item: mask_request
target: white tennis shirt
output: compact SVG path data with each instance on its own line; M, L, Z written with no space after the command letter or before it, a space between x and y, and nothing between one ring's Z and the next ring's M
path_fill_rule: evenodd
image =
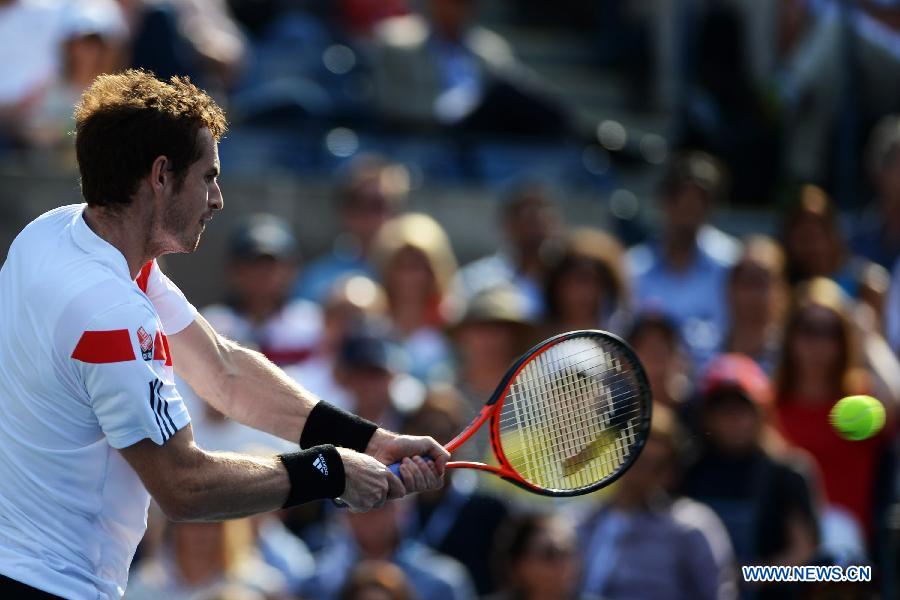
M179 332L193 321L197 311L154 262L147 263L133 282L124 255L89 229L82 215L86 205L72 205L49 211L28 225L12 244L0 274L0 574L66 598L118 598L124 593L129 565L145 529L149 495L137 475L116 450L148 438L161 445L190 420L175 384L166 335Z

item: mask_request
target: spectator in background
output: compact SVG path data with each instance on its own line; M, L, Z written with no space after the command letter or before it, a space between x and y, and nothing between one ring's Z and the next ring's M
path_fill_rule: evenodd
M508 514L505 504L491 495L475 490L471 473L451 471L446 474L445 486L433 493L418 494L408 517L406 535L461 562L469 572L480 596L496 590L496 584L491 572L491 549L495 533ZM445 444L455 437L467 423L464 417L466 407L458 391L448 386L440 386L431 389L420 407L408 417L403 432L415 435L428 435Z
M316 395L344 408L349 408L349 401L345 392L335 380L335 365L337 361L342 341L364 323L387 320L387 301L385 293L381 286L366 276L353 275L338 280L323 301L322 307L323 317L322 333L313 355L302 363L284 368L285 372Z
M268 359L280 366L296 365L309 358L319 343L322 332L322 318L320 308L307 300L289 300L290 287L296 276L300 259L298 245L289 224L278 216L259 213L241 220L230 233L226 269L228 288L225 302L205 307L200 313L224 336L263 353ZM209 450L235 451L245 446L260 445L285 449L287 442L229 419L215 410L209 403L201 401L186 383L179 379L179 386L194 418L195 435L200 445Z
M60 71L51 83L45 87L40 99L36 101L23 126L29 144L42 147L56 147L69 139L70 132L74 130L73 106L77 103L82 93L100 74L118 71L124 64L123 47L126 41L127 31L122 13L114 0L88 0L81 2L70 2L65 9L60 47Z
M493 553L495 571L502 586L500 593L489 596L489 600L589 600L597 597L591 595L581 594L577 591L581 566L576 534L572 526L560 515L529 513L513 517L504 523L498 533Z
M548 335L579 329L601 329L620 333L627 324L630 306L629 280L625 272L624 250L615 238L599 230L584 227L575 229L567 235L561 253L551 260L544 282L545 325Z
M409 373L424 381L439 379L446 381L450 379L450 349L443 334L445 301L452 278L455 274L457 263L448 237L443 228L430 216L420 213L410 213L396 217L384 224L375 239L371 253L373 262L383 283L388 301L388 311L393 331L403 346L410 360Z
M413 592L405 575L401 569L392 563L380 560L365 560L355 566L348 575L347 580L339 596L339 600L414 600Z
M409 188L409 174L404 167L389 162L380 156L365 155L353 160L341 176L335 195L335 203L339 212L340 231L335 237L334 246L330 253L311 262L295 286L294 295L320 302L338 279L351 275L363 275L376 278L369 260L372 244L378 232L384 223L404 208Z
M741 354L724 354L713 360L703 375L699 408L699 428L704 434L696 459L686 471L681 488L683 493L712 507L726 526L739 564L768 564L803 565L811 562L818 543L817 519L810 485L799 469L799 457L782 458L782 447L771 434L770 425L773 398L769 379L753 360ZM789 592L784 586L773 585L759 591L761 596L777 598Z
M835 283L818 277L803 284L796 289L788 317L782 355L777 371L777 411L780 430L787 441L809 452L815 459L821 471L827 503L852 515L864 532L872 533L876 472L885 453L890 434L893 406L886 406L889 417L888 427L876 437L861 441L850 441L840 438L829 422L829 412L839 398L856 393L872 393L872 377L862 366L847 298Z
M650 435L640 456L612 490L610 500L592 512L579 528L582 551L586 561L581 591L612 600L629 598L680 599L728 599L735 598L734 567L730 544L722 524L708 508L688 498L671 498L669 493L677 479L682 444L675 415L663 406L654 407Z
M247 42L231 13L228 0L170 0L163 2L152 0L118 0L125 13L131 33L131 66L150 70L163 80L175 75L189 75L194 82L219 97L230 90L241 74L247 52Z
M900 255L900 115L890 115L883 118L874 129L870 136L867 149L866 164L877 197L865 211L851 239L851 247L856 254L890 270Z
M662 314L649 312L638 316L626 337L628 342L634 349L645 368L650 385L654 402L672 410L683 420L690 422L690 409L689 402L692 391L690 375L693 371L689 356L685 352L678 328L671 319Z
M420 129L430 129L449 125L482 132L510 134L559 135L568 129L569 117L561 102L540 88L515 57L511 47L502 37L474 23L478 0L427 0L421 13L385 19L376 27L373 42L373 74L376 109L382 117L397 124Z
M344 390L354 413L383 427L398 430L402 423L401 415L392 393L392 382L397 374L405 371L406 361L401 349L387 337L387 332L376 324L361 323L342 340L335 368L335 380Z
M833 203L825 191L814 185L805 185L800 189L796 202L786 215L782 229L782 242L785 248L789 281L792 285L814 277L828 277L835 281L852 297L858 297L859 280L862 264L860 260L848 255Z
M316 558L316 572L299 590L301 596L322 600L336 600L350 573L353 565L364 560L390 561L403 571L416 597L421 599L474 600L476 595L470 579L463 566L453 559L438 553L417 541L403 536L401 524L406 506L404 502L388 502L381 508L365 513L342 513L337 517L332 538Z
M728 322L725 300L725 286L728 270L736 259L739 248L735 240L708 223L712 207L725 196L725 175L718 161L708 154L692 151L675 157L669 165L662 181L660 192L663 221L659 238L633 248L628 256L639 308L665 312L677 322L696 367L701 368L721 344Z
M457 385L466 401L466 419L473 417L490 397L503 376L516 358L534 342L535 328L526 316L525 301L514 287L504 286L485 290L472 297L467 303L463 312L449 330L458 354ZM486 449L486 445L479 448L481 456Z
M300 363L309 358L318 344L322 331L322 318L320 308L308 300L289 300L290 287L297 275L300 259L297 241L289 224L280 217L267 214L256 214L242 220L232 231L229 239L227 273L228 289L226 302L207 307L202 311L205 318L223 335L244 345L257 349L278 366Z
M829 197L822 189L811 185L805 185L800 190L796 205L788 212L783 227L782 240L786 253L789 281L793 285L801 281L816 277L827 277L837 282L850 297L864 301L874 312L876 322L875 329L880 329L884 302L888 292L889 276L884 268L863 258L851 254L847 249L834 206Z
M279 600L288 597L285 581L278 571L262 562L255 549L253 529L248 519L221 522L169 523L166 528L164 544L157 555L143 561L129 579L127 594L128 600L186 600L198 598L211 598L226 594L257 594L265 600Z
M769 376L773 374L781 342L783 327L789 296L784 253L775 241L765 236L751 236L745 240L741 254L728 276L727 297L731 326L724 340L723 351L743 354L753 358Z
M557 204L547 188L536 182L524 182L515 187L505 199L501 208L501 226L506 243L495 254L476 260L461 269L454 284L454 293L466 300L481 291L495 286L513 284L527 301L526 314L529 319L538 320L544 311L542 288L546 267L546 257L563 233L562 218Z

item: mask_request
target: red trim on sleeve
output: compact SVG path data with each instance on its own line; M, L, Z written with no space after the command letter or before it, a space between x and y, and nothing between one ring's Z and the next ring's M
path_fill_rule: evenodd
M135 356L129 332L125 329L117 330L91 331L84 332L74 350L71 357L82 362L96 364L120 362L135 360Z
M152 260L146 263L141 269L135 281L138 286L142 292L147 293L148 284L153 264Z
M154 360L163 360L166 366L172 366L173 362L169 348L167 336L157 331L154 342Z

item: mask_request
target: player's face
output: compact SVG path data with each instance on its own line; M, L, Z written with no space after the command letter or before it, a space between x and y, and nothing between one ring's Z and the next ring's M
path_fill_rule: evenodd
M223 200L218 181L220 166L216 142L208 128L201 128L198 133L198 141L202 150L200 159L191 164L180 188L173 193L162 216L162 229L172 252L194 252L207 223L212 219L214 212L223 209Z

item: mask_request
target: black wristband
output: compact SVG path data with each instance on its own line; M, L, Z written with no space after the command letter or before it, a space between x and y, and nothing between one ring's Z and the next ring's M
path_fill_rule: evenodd
M345 490L345 472L341 456L333 445L319 445L308 449L277 456L287 470L290 482L290 492L282 508L286 508L314 500L338 498Z
M324 401L319 401L313 408L306 420L299 442L301 448L307 448L323 444L330 444L351 449L363 453L378 427L376 424L341 409Z

